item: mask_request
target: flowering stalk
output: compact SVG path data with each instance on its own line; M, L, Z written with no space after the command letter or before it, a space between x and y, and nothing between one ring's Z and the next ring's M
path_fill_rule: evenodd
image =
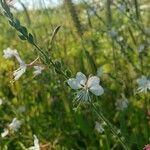
M27 28L21 25L19 20L13 16L13 15L10 10L10 9L5 0L0 0L0 3L4 11L4 15L8 18L10 25L14 28L19 32L19 35L18 35L20 39L25 41L25 40L29 43L33 45L36 49L44 63L49 66L50 65L52 65L54 68L56 72L57 73L63 75L63 76L66 80L68 77L68 75L63 71L61 67L58 67L58 66L49 56L47 51L43 51L35 42L33 35L30 32L29 34ZM55 36L55 35L56 34L52 35ZM52 38L53 40L53 37Z
M123 141L121 136L119 136L117 132L112 125L102 113L102 112L97 110L96 106L91 102L90 103L93 109L99 118L99 119L103 120L111 131L112 133L118 140L121 144L125 150L129 150L129 149L126 143Z

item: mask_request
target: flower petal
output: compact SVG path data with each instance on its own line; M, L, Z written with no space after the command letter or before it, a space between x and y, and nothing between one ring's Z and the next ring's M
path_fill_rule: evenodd
M99 85L95 85L95 86L90 87L90 89L89 89L94 95L99 96L103 94L104 92L104 91L103 87Z
M72 79L67 80L68 85L73 89L76 90L81 88L81 86L79 82L74 78L70 78Z
M86 85L85 84L87 80L86 76L82 73L80 72L78 72L76 76L76 80L82 85Z
M1 133L1 137L3 138L7 136L9 134L9 130L5 128L3 133Z
M23 74L24 72L25 74L26 68L26 64L22 64L18 69L13 72L14 80L18 80Z
M90 87L99 85L100 80L99 77L95 76L93 76L89 78L87 82L87 85L90 89Z

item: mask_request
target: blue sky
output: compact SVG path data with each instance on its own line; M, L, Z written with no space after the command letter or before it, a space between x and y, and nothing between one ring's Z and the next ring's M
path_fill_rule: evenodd
M44 7L44 6L48 7L46 6L55 6L61 2L63 0L21 0L21 2L23 2L26 6L26 7L31 9L32 8L38 8L42 6ZM17 0L15 1L17 2L13 5L19 9L23 8L22 7L17 1Z

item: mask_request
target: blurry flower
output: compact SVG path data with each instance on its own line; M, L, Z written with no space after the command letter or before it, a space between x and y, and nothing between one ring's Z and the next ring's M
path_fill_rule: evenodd
M6 59L13 57L17 57L15 56L19 54L18 53L17 50L13 50L9 48L5 49L3 51L4 54L3 57Z
M150 144L146 145L145 146L143 149L144 150L150 150Z
M148 79L147 78L147 77L143 75L140 79L137 80L138 85L138 89L137 89L139 93L142 92L147 93L147 90L150 90L150 80Z
M17 61L21 64L23 63L23 62L18 53L17 50L13 50L9 48L5 49L3 51L4 54L3 57L6 59L10 58L15 57Z
M78 72L76 76L76 78L72 78L67 81L70 87L75 90L80 90L77 93L77 100L90 101L90 92L97 96L99 96L103 94L104 92L103 88L101 88L103 87L99 85L100 79L96 76L92 76L87 79L85 75L83 73L79 72Z
M7 136L9 134L9 130L5 128L3 132L1 134L2 139L3 138Z
M21 121L20 121L16 118L12 119L14 120L8 125L10 126L8 126L11 131L17 132L21 125Z
M34 146L28 148L28 150L40 150L40 147L38 137L37 139L36 135L34 135Z
M122 111L128 107L128 100L122 93L122 98L117 100L115 103L116 109L120 111Z
M4 58L9 59L7 58L15 57L18 62L19 62L20 66L18 69L13 72L14 80L17 80L23 75L21 74L25 73L27 66L25 63L20 57L17 51L18 50L13 50L9 48L6 49L2 52L4 52L4 56L3 54Z
M14 80L18 80L25 72L27 67L25 63L20 64L20 67L16 70L13 72Z
M123 37L122 36L118 36L116 40L119 42L123 41Z
M105 131L101 124L100 123L96 121L95 124L95 130L99 133L103 133Z
M127 10L126 5L125 3L121 3L121 5L120 3L118 7L121 12L126 12L126 8Z
M146 45L142 44L138 47L138 52L140 53L144 50L145 46Z
M21 125L21 121L20 121L16 118L14 118L10 124L9 123L8 128L5 128L3 132L2 134L1 132L1 137L3 137L3 138L9 134L11 132L17 132Z
M116 38L118 36L118 32L113 29L109 32L109 33L112 38Z
M35 69L33 73L35 76L36 76L42 73L42 70L44 70L44 67L40 66L34 66L34 70Z
M26 111L26 107L24 106L19 106L18 110L16 110L20 113L24 113Z

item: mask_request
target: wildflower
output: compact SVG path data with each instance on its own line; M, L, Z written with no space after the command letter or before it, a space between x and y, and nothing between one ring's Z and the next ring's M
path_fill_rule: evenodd
M144 150L150 150L150 144L146 145L145 146L143 149Z
M34 135L34 146L28 148L28 150L40 150L39 140L38 139L36 135Z
M21 125L21 121L20 121L16 118L14 118L10 124L9 123L8 128L5 128L3 133L1 133L1 137L5 137L6 136L11 132L13 133L18 131Z
M70 87L75 90L80 90L77 93L77 100L83 100L85 102L90 101L90 92L97 96L99 96L103 94L104 92L103 88L101 88L103 87L99 85L100 79L96 76L92 76L87 79L85 75L83 73L79 72L78 72L76 76L76 78L72 78L67 81Z
M3 132L2 134L1 132L1 137L3 138L7 136L9 134L9 130L5 128Z
M122 98L117 100L115 103L116 109L122 111L128 107L128 100L122 93Z
M99 133L103 133L105 131L101 124L100 123L96 121L95 124L95 130Z
M16 57L18 54L17 50L13 50L9 48L5 49L3 51L4 54L3 57L6 59L13 57Z
M15 57L18 62L19 62L20 66L18 69L13 72L14 80L18 80L22 75L24 73L25 73L27 66L25 63L20 57L17 51L18 50L13 50L9 48L8 48L3 51L4 53L4 55L3 55L5 59L12 58L10 57Z
M22 105L23 106L19 106L19 109L18 107L17 112L22 113L24 113L26 111L26 107Z
M120 3L118 7L121 12L126 12L126 10L127 8L125 3L121 3L121 5Z
M9 124L9 129L15 132L17 132L21 125L21 121L20 121L16 118L12 119L14 120Z
M142 76L141 78L137 80L138 85L138 89L137 89L139 93L142 92L147 93L148 90L150 90L150 82L149 78L148 80L146 76Z
M40 66L34 66L34 70L35 69L33 73L35 76L36 76L42 73L42 70L44 70L44 67Z
M139 53L143 52L145 48L145 46L146 45L143 44L139 45L138 50Z
M20 67L16 70L13 72L14 80L18 80L26 71L27 67L25 63L20 64Z

